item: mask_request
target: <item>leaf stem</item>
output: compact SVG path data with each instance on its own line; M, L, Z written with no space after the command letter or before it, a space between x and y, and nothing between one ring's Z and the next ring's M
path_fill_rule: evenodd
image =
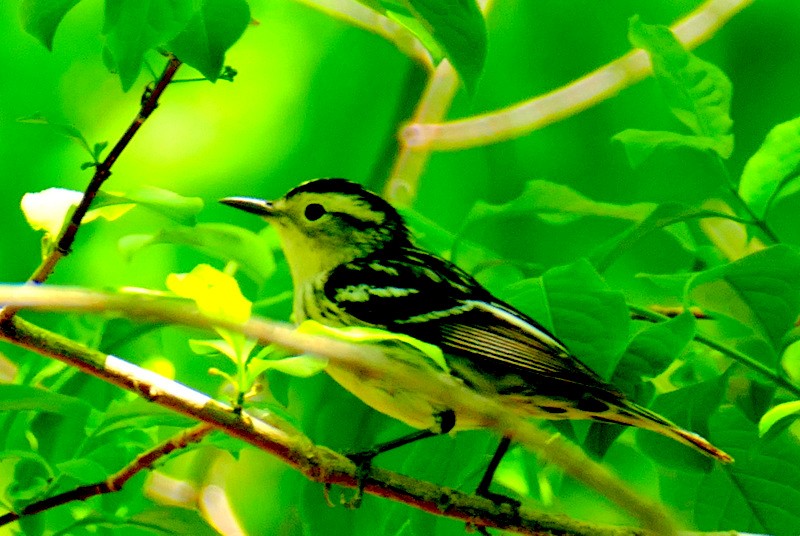
M727 167L721 157L716 153L713 158L720 174L723 178L730 194L747 214L751 220L749 224L755 226L774 244L781 243L781 240L768 224L764 218L760 218L743 199L739 193L735 182Z
M800 387L796 385L770 368L747 355L733 348L731 348L707 336L700 334L696 334L694 338L696 341L729 357L743 365L766 377L777 385L782 387L796 396L800 397ZM668 316L653 311L649 309L631 304L628 304L629 308L635 315L648 321L657 323L669 320Z

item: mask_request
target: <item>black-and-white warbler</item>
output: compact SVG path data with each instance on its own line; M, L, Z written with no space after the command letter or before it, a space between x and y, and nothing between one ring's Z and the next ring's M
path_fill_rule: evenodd
M222 203L261 216L276 228L293 278L295 322L311 319L330 326L369 326L406 334L438 346L445 352L451 373L471 388L485 394L497 396L523 415L547 419L588 419L646 428L681 442L725 463L733 459L698 435L682 429L654 413L631 402L571 354L564 344L536 321L491 294L472 277L449 261L414 246L402 217L386 200L345 179L319 179L302 184L274 202L248 198L225 198ZM390 396L376 383L361 381L344 371L328 370L332 377L371 406L416 428L435 432L480 427L469 415L455 415L455 423L442 423L446 408L437 407L429 401ZM505 440L492 462L496 466L509 443ZM491 474L479 485L479 491L487 492Z

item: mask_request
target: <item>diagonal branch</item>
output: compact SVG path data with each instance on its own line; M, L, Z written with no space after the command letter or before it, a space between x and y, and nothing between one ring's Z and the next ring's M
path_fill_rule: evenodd
M642 49L631 52L612 62L565 86L548 93L497 111L460 120L442 123L412 123L405 128L401 135L402 141L409 147L419 150L451 151L486 145L519 137L574 115L612 97L651 74L652 68L647 54ZM751 4L754 0L708 0L688 16L672 26L672 30L686 48L694 48L707 40L733 16Z
M111 169L117 160L146 120L158 106L158 100L172 80L181 64L180 60L170 54L166 67L152 89L148 88L143 97L139 111L133 121L102 162L97 164L94 174L88 185L80 202L73 212L68 223L62 232L55 246L29 278L28 283L39 284L45 282L52 272L59 261L70 253L74 241L83 219L104 182L111 174ZM11 307L3 307L0 311L0 324L11 318L19 309Z
M192 443L198 442L215 429L206 423L201 423L170 438L140 455L130 464L101 482L81 486L46 499L29 504L18 513L12 512L0 516L0 527L26 516L31 516L74 501L84 501L95 496L114 492L119 490L134 476L144 470L151 469L154 464L175 451L183 449Z
M554 438L509 411L497 401L470 391L445 374L425 374L385 355L377 349L299 333L285 325L254 318L243 325L204 316L194 307L178 300L157 299L139 295L110 294L73 289L60 289L24 286L0 286L0 303L49 310L120 311L134 318L164 321L202 328L216 326L238 331L261 341L271 341L292 350L326 357L337 366L346 368L366 379L380 377L411 391L423 393L453 408L457 412L466 411L481 416L486 426L506 435L600 492L640 519L645 527L659 534L674 534L672 520L660 505L635 493L605 468L590 460L576 447L559 438ZM203 421L276 456L316 481L353 487L357 486L356 469L351 461L323 447L314 446L304 437L267 424L245 413L238 415L230 406L115 357L102 354L18 318L0 326L0 338L67 363L187 416ZM436 514L464 520L478 526L497 527L529 534L541 529L560 534L604 534L602 527L565 529L563 524L576 522L547 516L542 517L525 509L517 511L506 505L499 506L488 500L448 490L381 469L374 469L365 483L365 492L399 501ZM642 534L635 528L621 534Z

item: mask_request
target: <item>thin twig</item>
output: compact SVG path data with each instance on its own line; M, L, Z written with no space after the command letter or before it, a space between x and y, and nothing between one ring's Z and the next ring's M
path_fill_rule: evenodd
M800 397L800 386L795 385L791 381L777 373L777 372L747 355L733 348L727 346L717 341L712 338L698 333L693 338L698 342L723 354L729 357L760 374L781 387ZM670 317L649 309L629 304L628 307L638 317L655 323L666 321Z
M732 176L721 156L715 153L712 157L714 164L733 199L735 199L738 205L747 213L748 217L752 220L752 224L759 228L772 244L776 244L781 242L780 238L775 233L764 218L759 217L751 208L747 202L742 198L738 190L737 183Z
M133 121L102 162L98 163L92 178L89 183L80 202L73 212L67 225L63 230L55 246L29 278L28 283L39 284L45 282L55 268L59 261L70 253L74 241L83 219L104 182L111 174L111 169L119 157L138 131L142 125L158 106L158 100L172 80L181 64L180 60L170 55L167 64L162 74L152 89L148 89L143 98L138 112ZM19 310L12 307L3 307L0 311L0 324L11 318Z
M263 342L270 341L292 350L327 357L332 365L346 369L366 379L378 377L410 391L425 394L460 413L465 412L479 417L485 426L509 437L593 488L640 519L644 526L659 534L674 534L672 521L660 505L633 492L605 468L586 457L578 448L535 427L494 400L467 389L447 375L423 373L385 355L378 349L295 332L290 326L255 318L242 325L228 320L203 316L195 307L173 300L71 289L0 286L0 303L12 303L29 308L55 310L118 311L135 318L164 321L203 328L216 326L237 331ZM179 384L114 357L92 351L62 337L17 318L0 327L0 337L37 352L58 359L185 415L202 420L281 458L314 480L354 487L357 481L355 466L348 460L311 444L307 440L271 427L245 414L238 415L228 406ZM373 473L364 491L410 504L428 511L442 509L441 488L428 484L424 495L414 491L418 482L390 473ZM445 508L443 514L484 526L499 526L513 530L507 526L509 512L475 520L466 510ZM469 503L470 496L456 497L466 508L467 504L489 506L494 503ZM397 488L397 478L406 479L403 486Z
M680 306L666 306L654 304L649 306L648 309L656 313L664 316L668 318L674 318L682 314L687 311L696 319L701 320L713 319L710 315L703 311L698 307L691 307L687 308ZM645 320L652 321L652 320L633 311L631 317L636 320Z
M144 470L150 469L158 462L175 451L184 449L189 445L200 441L214 429L210 424L201 423L170 438L140 455L131 463L103 481L78 487L51 497L29 504L18 513L12 512L0 516L0 527L12 522L22 517L34 515L59 506L75 501L84 501L95 496L119 491L132 477Z
M486 145L519 137L574 115L612 97L646 77L652 72L650 61L644 50L633 51L579 79L554 91L497 111L460 120L442 123L414 123L407 126L401 134L402 140L409 147L443 151L457 150ZM751 4L754 0L709 0L688 16L672 26L672 30L685 47L692 49L709 39L733 16Z

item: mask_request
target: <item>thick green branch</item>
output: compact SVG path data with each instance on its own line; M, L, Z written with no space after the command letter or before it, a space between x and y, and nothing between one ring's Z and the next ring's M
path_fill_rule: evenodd
M612 97L646 77L652 72L650 61L643 50L633 51L579 79L549 93L494 112L445 123L428 123L414 122L406 127L401 136L406 146L427 150L450 151L486 145L523 136L533 131L575 115ZM688 48L693 48L706 41L732 17L751 4L754 0L709 0L688 16L674 25L672 29L680 41Z
M410 206L416 196L420 178L430 157L430 147L413 147L404 141L404 137L401 133L401 149L395 160L383 191L384 197L395 205L402 206ZM414 124L427 123L436 123L443 120L449 110L459 85L458 75L448 60L443 60L433 72L421 97L410 123ZM480 0L479 4L484 15L491 7L492 0Z

